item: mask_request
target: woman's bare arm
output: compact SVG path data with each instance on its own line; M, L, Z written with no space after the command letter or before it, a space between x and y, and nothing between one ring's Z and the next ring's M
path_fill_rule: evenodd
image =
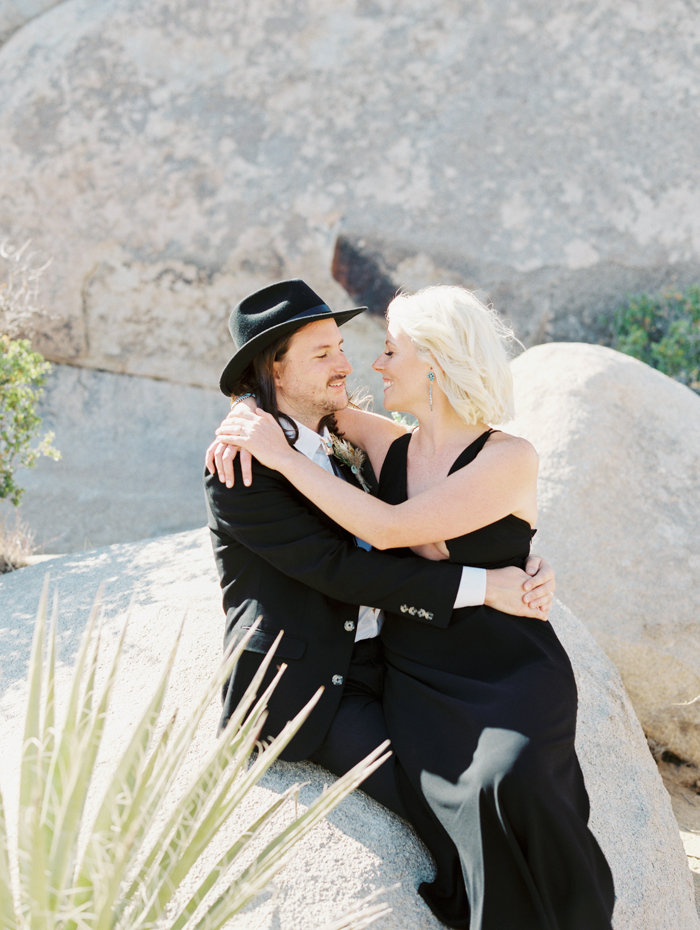
M375 475L379 478L384 460L390 445L407 431L404 427L389 418L353 407L349 407L335 413L339 432L354 445L359 447L367 453ZM217 472L221 481L230 487L234 484L233 462L239 451L237 446L224 443L220 437L225 434L227 422L246 409L255 411L257 404L250 398L233 407L219 428L220 434L210 445L206 451L205 464L210 473ZM246 450L242 450L240 462L244 484L248 485L252 484L252 475L250 455Z
M327 472L290 448L272 417L260 410L239 419L237 441L264 464L283 473L292 484L340 525L380 549L418 545L445 540L466 534L530 505L537 477L538 461L534 448L525 440L513 437L487 444L475 461L439 482L431 488L399 505L386 504Z
M406 433L405 427L386 417L349 406L335 414L339 430L347 440L367 453L375 475L379 478L385 457L391 444L398 438Z

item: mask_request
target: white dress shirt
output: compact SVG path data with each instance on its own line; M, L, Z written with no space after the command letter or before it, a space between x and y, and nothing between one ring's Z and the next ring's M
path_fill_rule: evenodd
M298 421L294 420L298 430L298 438L294 445L297 450L330 473L335 474L326 449L330 434L325 426L322 434L317 433ZM455 608L480 605L484 603L486 588L486 570L465 566L462 570L462 576L455 603ZM378 635L383 621L383 612L378 609L362 605L359 609L355 641L372 638ZM356 537L357 544L366 549L372 549L368 543Z

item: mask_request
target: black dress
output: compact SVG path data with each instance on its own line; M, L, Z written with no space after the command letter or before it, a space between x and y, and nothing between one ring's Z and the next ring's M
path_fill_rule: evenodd
M484 606L456 610L448 629L436 629L405 614L387 614L382 633L387 665L383 708L396 757L399 788L411 820L436 860L435 881L418 889L436 916L449 927L473 930L610 930L614 896L611 872L588 826L589 802L574 746L578 694L570 662L550 623L512 616ZM467 535L446 541L452 562L488 568L524 564L534 534L527 522L511 515ZM393 442L380 475L379 497L395 505L407 499L406 467L409 435ZM489 430L462 452L449 473L472 462L488 440Z

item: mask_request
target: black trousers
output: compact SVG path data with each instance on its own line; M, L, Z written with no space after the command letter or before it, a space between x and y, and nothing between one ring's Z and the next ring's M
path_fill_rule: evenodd
M385 670L380 639L376 637L359 641L355 646L338 711L323 742L309 759L338 775L342 775L365 757L388 737L382 704L382 693ZM362 783L361 790L404 819L409 819L397 787L397 759L392 755Z

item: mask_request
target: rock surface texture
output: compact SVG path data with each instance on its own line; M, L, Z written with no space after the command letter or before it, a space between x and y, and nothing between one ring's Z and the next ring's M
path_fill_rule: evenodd
M106 581L104 640L114 643L128 605L133 598L130 628L106 741L109 750L98 769L113 765L150 692L149 686L172 641L184 610L187 616L169 707L189 705L219 658L223 615L207 532L195 531L140 543L117 546L57 559L48 564L60 599L59 660L70 667L89 608L100 581ZM577 746L592 802L591 825L612 865L618 896L614 930L698 930L690 875L670 805L616 670L581 623L559 603L551 617L572 658L579 686L580 710ZM261 930L307 930L340 913L375 889L401 881L401 887L384 895L395 911L380 924L386 930L441 930L415 892L418 882L430 874L431 862L409 828L359 792L347 801L297 849L269 892L260 896L250 911L236 920L232 926L249 929L252 919ZM0 578L1 621L0 743L3 747L2 785L10 811L15 808L17 766L30 639L45 566L35 566ZM266 799L296 780L310 780L301 803L319 792L327 775L311 766L279 764L251 796L244 815L252 817ZM214 735L219 708L213 706L204 722L192 764L205 753Z
M557 593L587 625L620 671L645 733L682 758L700 764L700 702L693 703L700 693L700 494L700 396L640 362L605 347L579 344L551 344L533 347L514 361L517 420L506 428L531 440L540 456L538 551L549 557L557 572Z
M42 552L63 553L184 530L207 523L203 486L204 454L229 406L228 401L219 391L56 364L38 410L43 419L42 429L55 431L55 444L62 454L60 462L40 458L35 469L21 469L21 484L26 490L18 515L31 529ZM12 509L8 504L0 508L0 515L10 516Z
M499 0L487 3L422 0L412 4L342 0L260 0L253 5L219 0L65 0L24 25L0 50L0 229L19 240L31 236L41 255L55 258L45 279L47 315L38 347L55 361L212 387L228 354L227 311L233 300L272 280L299 274L336 306L351 305L348 293L381 297L396 287L455 281L487 290L527 343L554 338L590 338L625 292L689 282L700 272L699 136L689 131L688 115L698 110L700 35L696 14L684 0L622 4L613 0ZM344 259L336 265L345 290L330 277L337 242ZM372 267L382 272L389 288L364 280Z
M44 12L62 0L0 0L0 43L4 42L12 34L32 19Z

